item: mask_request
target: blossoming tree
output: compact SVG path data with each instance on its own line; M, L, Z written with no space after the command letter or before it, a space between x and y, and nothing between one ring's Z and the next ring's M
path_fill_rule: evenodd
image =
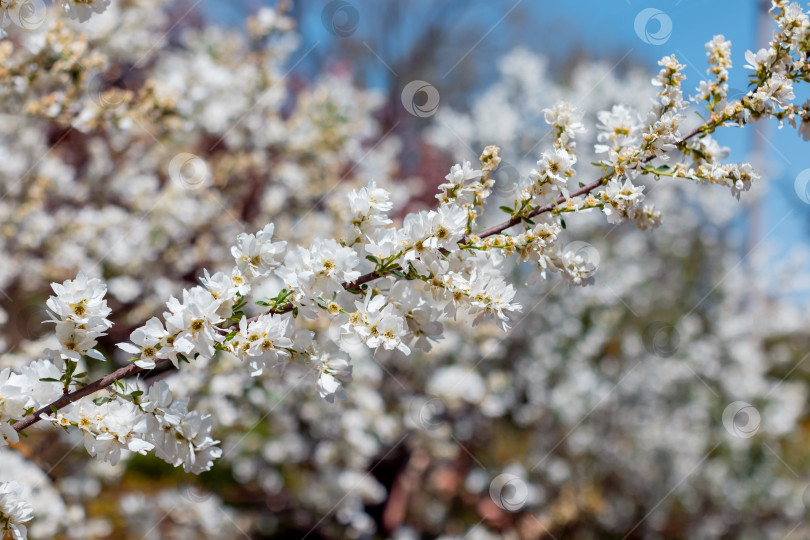
M707 44L711 78L701 82L693 101L705 107L707 119L694 126L687 121L683 68L674 55L662 59L651 89L637 88L654 99L648 111L612 100L607 110L582 111L564 99L541 108L552 137L533 167L504 184L501 148L480 140L481 155L453 166L439 187L435 207L398 216L408 191L394 185L397 141L378 132L370 115L377 102L342 79L329 77L297 95L289 112L283 66L295 44L292 21L280 11L264 10L250 20L247 39L211 27L182 34L183 47L156 48L137 34L159 35L158 3L64 2L67 14L84 25L57 19L35 29L12 5L2 15L27 30L0 45L3 62L3 145L11 158L3 167L3 251L14 261L0 275L14 302L44 302L47 327L35 330L26 316L9 339L0 380L0 436L19 448L22 434L59 428L103 463L148 453L197 475L224 457L244 480L259 474L263 491L277 492L279 475L255 465L255 451L239 448L255 427L272 415L287 437L258 451L271 463L294 462L305 440L295 432L304 420L326 434L331 410L343 411L342 438L357 448L320 445L312 457L319 479L337 475L337 483L300 495L323 512L339 507L338 519L358 536L374 530L364 506L385 498L366 470L382 448L399 446L402 421L436 454L452 452L461 427L436 419L475 403L477 414L498 418L521 393L544 392L580 396L578 418L594 386L573 377L594 343L607 347L606 335L586 333L595 343L571 338L578 332L514 338L538 352L559 346L580 352L568 367L552 356L547 363L504 363L484 381L439 342L440 337L484 351L486 339L531 315L542 327L593 309L595 322L609 329L614 313L603 299L573 294L547 301L561 315L520 307L547 302L521 284L556 274L573 286L621 284L616 274L597 275L592 251L564 245L565 228L592 235L599 217L651 230L683 210L672 195L662 196L667 213L645 203L653 181L724 185L737 198L760 178L749 164L724 164L725 151L710 137L717 130L774 117L808 134L810 106L796 104L793 85L806 81L810 21L798 5L774 0L771 12L778 27L768 48L748 55L752 88L738 99L728 99L729 42L719 35ZM542 465L562 502L571 497L577 512L600 513L587 478L572 496L559 486L570 479L566 457L543 445L535 466L517 465L488 485L495 507L510 512L545 499L531 473ZM31 516L59 509L30 508L18 480L0 483L0 524L11 537L24 538ZM548 427L536 406L513 411L519 425L563 431L577 422L567 417ZM102 526L74 514L66 533L83 538L108 534ZM635 528L616 505L599 527L631 534ZM444 360L420 379L415 353L432 349ZM399 419L380 413L387 381L398 400ZM213 538L229 534L199 511L194 525ZM542 530L566 524L563 509L537 520ZM134 523L149 504L129 499L121 504ZM519 502L500 492L516 478L526 491ZM637 394L667 404L667 394L644 393L645 378L632 381ZM294 391L309 406L298 414L282 402ZM382 520L393 529L403 523L392 502ZM596 126L593 152L581 149L587 124ZM481 475L473 470L466 480L470 493L481 493ZM692 457L716 450L699 439L686 453ZM419 476L418 444L414 443L407 471ZM88 375L117 360L125 364L96 379ZM639 254L637 239L612 244ZM38 284L58 275L49 296ZM668 437L650 437L653 447L672 444ZM228 435L224 449L215 437L219 425ZM674 378L684 376L672 362L663 366ZM666 358L652 328L651 348ZM608 446L619 461L621 436ZM438 399L433 401L417 386L421 380ZM700 334L688 320L683 337ZM684 413L683 422L706 417ZM692 355L706 342L694 339ZM240 78L237 89L224 74ZM165 505L183 506L167 495Z

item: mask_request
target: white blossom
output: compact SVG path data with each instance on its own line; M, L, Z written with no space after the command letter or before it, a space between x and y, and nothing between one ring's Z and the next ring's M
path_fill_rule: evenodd
M0 482L0 531L6 537L16 540L25 540L27 537L27 528L23 523L30 521L32 517L32 508L27 502L21 499L22 487L16 482Z
M260 231L255 234L241 233L237 238L237 243L231 249L232 255L236 261L238 269L242 275L254 278L265 276L280 265L282 256L285 250L286 241L272 242L274 226L271 222Z
M110 0L60 0L65 11L71 18L75 18L82 22L87 21L93 13L103 13L110 4Z

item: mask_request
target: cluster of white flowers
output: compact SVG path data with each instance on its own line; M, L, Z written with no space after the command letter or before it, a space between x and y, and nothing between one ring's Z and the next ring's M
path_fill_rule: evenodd
M628 105L618 104L612 107L610 111L601 111L597 114L599 123L597 125L598 132L597 139L601 144L595 146L596 153L618 152L625 147L639 145L642 125L640 116L634 108Z
M142 455L153 449L156 456L175 466L183 466L184 470L196 474L209 470L222 451L210 434L213 427L211 417L196 411L188 411L187 400L175 400L171 391L164 381L151 386L146 394L137 387L120 384L120 389L111 395L98 398L85 397L52 414L44 414L42 418L64 428L76 427L81 431L87 451L91 455L115 465L125 449Z
M94 14L99 14L104 12L110 4L111 0L61 0L61 4L65 12L72 18L77 19L81 22L85 22Z
M482 178L482 171L473 169L469 161L466 161L462 164L456 164L452 167L450 172L445 178L446 182L437 186L443 192L436 196L440 203L445 204L452 202L456 202L467 193L468 194L474 193L483 187L476 180ZM471 180L474 182L466 183Z
M18 25L25 29L32 29L39 25L44 17L45 4L41 1L37 2L32 2L24 0L8 0L0 3L0 38L5 37L7 28L13 23ZM103 13L110 4L111 0L56 0L56 3L60 4L66 15L81 22L85 22L94 14Z
M363 187L350 193L348 202L352 215L349 236L354 236L355 240L362 238L366 235L372 233L376 228L386 226L392 223L387 214L393 207L393 203L389 200L390 196L388 191L378 186L373 180L367 187Z
M113 464L118 463L123 449L127 449L133 452L144 454L154 446L142 439L144 417L135 404L124 400L107 398L97 398L95 403L91 397L85 397L50 415L43 415L43 419L51 421L53 424L64 427L76 426L82 433L85 447L90 455Z
M221 456L221 449L217 446L218 442L211 437L213 426L211 416L197 411L189 411L187 400L176 400L166 382L158 382L150 387L148 393L138 406L144 413L145 423L144 432L147 443L154 446L156 456L176 467L182 465L185 471L198 474L211 468L214 460Z
M41 407L56 400L62 393L62 386L58 380L61 374L61 370L49 360L37 360L20 368L18 372L12 372L8 367L0 372L0 446L5 446L8 441L15 443L19 441L19 436L17 432L9 422L21 420L24 416Z
M221 452L211 434L211 416L188 410L186 401L174 399L164 381L150 387L147 396L139 387L117 382L108 396L96 397L89 395L71 401L63 408L40 416L57 426L80 429L88 454L113 464L118 463L123 449L142 454L154 449L157 456L176 466L182 465L187 472L199 473L209 469ZM19 434L9 422L18 421L56 401L71 389L83 387L86 373L75 373L83 356L104 360L104 355L92 349L96 338L113 325L106 318L110 311L105 302L106 286L98 279L89 279L81 273L76 279L53 285L55 295L48 299L49 316L57 325L56 336L61 346L60 351L46 350L45 354L52 359L42 359L21 367L18 374L7 368L0 373L0 434L13 443L19 442ZM184 290L184 304L172 298L168 304L171 312L166 314L167 326L175 332L166 331L157 318L150 319L144 327L134 330L132 339L140 345L121 344L123 349L140 355L147 366L154 366L156 357L169 358L176 362L179 354L213 354L213 344L223 340L209 320L219 305L205 289ZM160 357L160 351L176 351Z
M104 298L107 289L100 279L91 279L80 272L75 280L68 280L61 284L51 284L56 296L51 296L46 304L49 310L50 321L56 324L55 334L60 344L59 355L66 360L78 361L85 355L104 362L104 356L94 348L98 338L104 335L113 324L106 318L111 312Z
M628 178L622 183L615 179L611 179L606 186L605 191L600 194L602 200L605 205L603 209L607 217L608 223L621 223L624 219L636 220L640 228L645 228L646 222L640 219L653 211L646 209L641 209L639 204L644 198L643 191L645 186L635 186ZM637 216L640 212L643 216Z
M0 532L2 532L4 538L9 538L13 540L23 540L27 538L27 527L22 524L32 519L32 508L28 503L20 498L22 487L16 482L0 482Z
M732 67L731 56L731 42L726 40L723 35L717 35L706 46L707 56L709 60L710 67L707 72L715 76L713 81L702 81L697 89L698 93L695 98L696 101L706 101L708 110L714 112L721 103L725 104L728 92L728 69Z
M564 148L557 148L544 153L537 163L538 169L530 171L530 175L534 181L532 194L541 199L551 199L552 189L563 195L567 199L569 198L568 185L568 179L574 176L575 172L574 166L576 162L576 156L571 154Z
M269 224L256 234L241 233L237 238L237 244L231 248L231 253L236 261L236 268L238 272L234 272L232 279L235 284L242 284L242 276L246 276L250 279L265 277L273 270L280 265L286 242L272 242L274 224ZM233 290L231 296L237 292L242 295L246 294L246 290Z
M265 313L250 322L243 316L239 323L238 332L228 344L229 350L240 356L248 358L251 375L257 376L262 374L265 368L279 365L281 361L290 358L289 349L293 346L292 335L293 326L290 316L274 316Z

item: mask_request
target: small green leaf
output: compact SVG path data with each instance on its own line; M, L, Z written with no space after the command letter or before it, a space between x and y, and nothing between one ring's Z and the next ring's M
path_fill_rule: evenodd
M561 221L561 225L563 229L566 229L566 224L564 219L559 220Z
M100 406L106 403L113 401L113 398L104 396L96 398L92 402L98 406Z
M507 206L500 206L499 208L506 213L511 214L514 212L514 209Z
M40 381L47 382L60 382L62 381L53 378L49 378L49 377L47 378L43 378L39 379Z

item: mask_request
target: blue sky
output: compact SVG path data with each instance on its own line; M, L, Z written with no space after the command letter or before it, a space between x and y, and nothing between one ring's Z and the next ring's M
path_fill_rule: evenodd
M757 11L761 0L660 0L492 0L476 4L471 0L470 7L461 11L456 20L448 21L448 36L456 27L475 30L462 35L459 50L468 52L461 63L493 64L493 57L515 46L525 46L563 60L575 49L591 56L620 58L629 52L629 60L645 65L652 71L657 69L656 63L662 56L674 53L687 67L686 91L690 92L705 75L706 63L704 44L716 34L722 34L732 42L733 67L729 87L744 90L747 84L744 55L747 49L757 50ZM761 137L765 162L759 166L770 186L761 211L760 235L781 254L786 254L798 242L807 244L810 209L795 193L794 182L800 172L810 167L810 142L802 141L789 125L779 130L774 122L743 128L721 130L717 137L721 143L734 148L730 160L747 160L755 137ZM660 39L661 44L647 43L637 35L634 24L638 14L648 8L658 8L671 22L671 32ZM333 37L323 30L320 20L320 9L328 0L306 0L312 15L302 22L306 37L299 50L306 51L316 42L325 48ZM223 2L206 0L205 9L212 18L224 24L239 25L244 14L262 2ZM406 2L402 0L346 0L357 7L360 17L355 39L362 41L379 35L379 22L364 11L365 2ZM409 25L419 25L421 19L442 4L442 0L432 0L432 4L417 0L407 0L407 7L413 6L413 17L402 24L406 30L397 35L407 41ZM380 66L379 78L371 77L365 82L372 86L385 85L384 67ZM646 29L654 36L666 29L651 21ZM799 96L806 97L810 94L804 88Z

